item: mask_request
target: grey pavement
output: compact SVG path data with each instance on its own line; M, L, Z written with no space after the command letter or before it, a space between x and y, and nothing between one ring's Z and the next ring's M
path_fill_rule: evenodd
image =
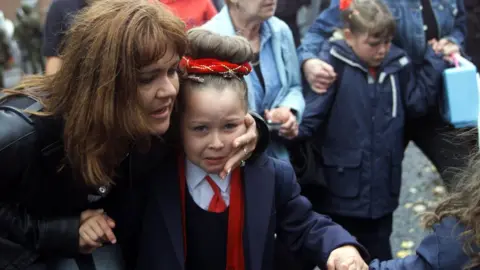
M442 198L441 193L443 186L439 175L429 161L423 154L414 144L410 144L406 151L403 163L402 187L401 190L400 204L394 215L394 220L393 233L391 239L392 249L394 257L407 255L415 251L415 249L420 243L423 238L428 232L423 229L420 225L419 215L425 210L431 209L435 206L437 201Z

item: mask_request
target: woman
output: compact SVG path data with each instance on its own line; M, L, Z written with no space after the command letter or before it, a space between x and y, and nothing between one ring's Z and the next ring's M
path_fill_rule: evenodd
M141 215L142 196L142 182L153 168L172 156L161 137L169 129L171 113L179 87L177 66L187 44L183 23L155 1L139 0L101 0L81 11L66 36L66 45L61 57L64 64L54 76L29 78L17 89L6 91L0 105L0 157L2 173L0 186L0 269L55 269L59 257L75 257L80 265L92 259L77 254L88 254L105 245L118 243L123 247L135 249L136 245L130 241L130 232L135 233L137 228L130 226L134 214ZM226 164L223 175L251 153L257 138L253 118L247 117L248 132L237 139L236 152ZM101 259L95 262L97 269L107 269ZM134 256L134 250L129 250L125 255ZM62 269L75 269L72 263ZM134 269L133 264L126 269Z
M447 55L462 51L466 35L466 18L464 0L400 0L384 0L397 20L396 36L392 42L406 51L415 63L422 63L428 43L432 45L435 51ZM469 143L454 138L449 134L456 131L441 118L438 108L432 108L428 115L417 120L409 120L406 135L411 140L423 151L438 169L447 187L453 186L453 172L448 168L464 168L471 148ZM334 0L328 9L320 15L311 27L298 50L301 65L307 80L313 90L318 93L323 93L335 79L337 75L331 66L320 60L316 56L320 50L324 41L332 36L333 31L341 26L341 22L339 6L340 0Z
M293 137L297 132L299 123L302 117L304 109L304 101L302 93L299 69L292 32L284 22L273 16L276 8L276 1L256 0L227 0L226 5L217 16L205 24L204 28L226 36L240 35L248 39L254 51L255 58L251 63L254 70L251 74L245 77L249 91L249 109L261 114L265 114L265 118L272 123L273 133L272 143L267 150L269 155L281 159L288 160L288 153L282 142L282 137Z

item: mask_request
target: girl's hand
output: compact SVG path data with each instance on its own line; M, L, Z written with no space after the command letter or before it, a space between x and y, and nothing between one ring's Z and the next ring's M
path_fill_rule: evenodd
M80 252L88 254L92 252L103 245L103 243L109 242L115 244L117 240L112 230L115 226L115 222L109 217L104 213L103 209L99 209L97 210L87 210L82 212L80 220L81 222L79 230L79 246Z
M362 258L357 249L353 246L347 245L348 246L343 246L336 249L332 251L328 259L327 264L327 270L368 270L369 268Z
M226 163L223 170L219 175L223 179L229 174L232 169L237 167L244 161L250 157L256 146L258 138L258 134L254 118L248 113L245 118L245 123L247 130L245 134L237 138L233 143L235 149L235 152L229 159Z

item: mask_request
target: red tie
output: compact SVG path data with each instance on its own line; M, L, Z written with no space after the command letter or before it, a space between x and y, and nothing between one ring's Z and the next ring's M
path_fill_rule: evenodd
M218 213L224 212L227 206L221 195L220 189L216 183L212 180L210 176L207 175L205 178L210 185L214 193L214 194L210 202L208 209L209 212L213 212Z

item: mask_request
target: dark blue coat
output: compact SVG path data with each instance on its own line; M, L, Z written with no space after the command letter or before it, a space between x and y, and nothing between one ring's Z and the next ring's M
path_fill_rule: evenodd
M408 256L402 259L397 259L381 262L375 259L370 265L370 270L455 270L460 270L470 262L470 259L464 251L464 238L461 234L465 232L465 226L461 224L454 217L449 217L443 219L440 223L433 226L433 232L424 239L419 246L415 255ZM479 252L478 247L471 247L477 252ZM478 267L474 269L480 269Z
M325 44L320 58L332 64L339 77L326 94L319 95L307 90L306 97L307 106L299 132L299 138L314 136L316 143L322 150L324 171L328 189L316 198L320 211L340 215L365 218L378 218L393 212L397 208L401 182L401 167L404 150L404 128L407 117L414 117L426 114L429 107L435 104L443 70L447 64L439 57L434 55L433 50L428 50L425 60L420 69L414 66L403 50L393 46L377 71L377 79L372 78L367 67L344 41L337 41Z
M300 195L300 188L296 181L293 169L286 163L263 155L253 161L248 162L243 171L245 198L245 219L244 244L247 270L268 270L273 269L273 252L275 235L295 252L299 252L320 265L325 264L331 251L343 245L354 245L364 250L348 232L325 216L313 212L310 202L304 197ZM148 205L143 223L137 269L143 270L181 270L185 269L180 196L176 162L174 159L171 163L162 164L161 173L153 176Z

